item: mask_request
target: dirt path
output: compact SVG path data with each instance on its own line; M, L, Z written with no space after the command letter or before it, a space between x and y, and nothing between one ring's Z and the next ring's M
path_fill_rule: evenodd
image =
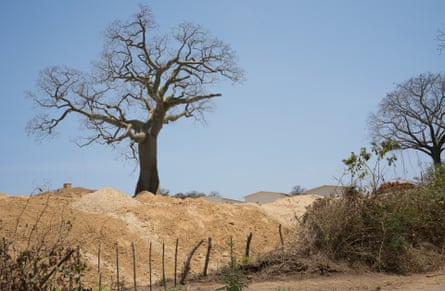
M421 274L406 276L400 276L374 273L370 274L356 275L345 274L303 279L289 277L278 280L263 282L258 282L250 284L246 290L257 291L279 290L282 291L315 291L334 290L338 291L347 290L392 290L415 291L445 291L445 271L441 273ZM192 284L185 290L213 290L224 285L220 284Z

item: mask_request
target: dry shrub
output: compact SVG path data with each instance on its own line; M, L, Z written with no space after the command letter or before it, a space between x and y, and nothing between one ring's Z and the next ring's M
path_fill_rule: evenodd
M86 265L81 262L79 248L73 247L66 244L65 240L72 227L71 222L63 219L56 220L49 224L45 224L41 220L47 209L47 203L37 217L33 224L27 224L25 223L23 227L19 227L20 216L17 220L16 232L8 238L4 237L0 237L0 290L52 290L56 288L60 290L83 290L81 278L82 273L86 270ZM26 206L22 213L26 212Z
M302 256L299 250L293 249L288 249L284 250L280 249L276 249L257 257L255 261L242 267L246 274L254 276L259 280L268 280L275 279L281 276L286 277L291 274L300 278L305 278L316 277L322 275L328 275L334 273L343 273L351 269L343 263L336 263L319 254L308 257Z
M445 187L433 187L428 184L412 189L405 189L397 188L393 191L387 191L383 194L375 194L367 196L354 192L348 193L341 197L319 199L309 207L301 222L301 229L299 241L300 250L306 255L322 254L333 260L344 260L351 264L365 264L373 270L402 273L427 271L437 269L444 259L445 223Z
M424 240L431 243L435 246L440 248L443 254L445 251L445 174L445 166L437 166L428 170L424 178L425 178L424 185L416 190L413 194L411 199L413 204L416 206L418 214L418 220L417 231L419 236Z

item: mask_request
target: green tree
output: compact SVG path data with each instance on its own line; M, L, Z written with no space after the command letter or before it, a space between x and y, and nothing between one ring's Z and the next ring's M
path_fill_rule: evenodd
M189 23L182 23L170 34L155 36L156 26L150 8L142 5L139 12L126 21L115 21L109 27L105 35L105 45L99 61L94 64L91 72L87 73L65 67L50 67L41 72L36 92L29 92L30 96L43 111L28 123L29 133L45 136L50 135L69 115L75 115L83 119L85 126L91 133L78 145L83 146L95 143L114 145L125 140L129 142L130 156L138 159L140 172L134 195L146 190L157 194L160 185L157 162L157 147L159 134L164 125L182 118L203 118L203 113L212 108L212 100L222 94L211 90L212 85L227 80L235 83L243 81L243 72L236 63L237 58L233 49L227 44L212 36L200 26Z
M346 171L351 177L350 185L354 187L363 190L367 188L373 192L375 192L379 184L383 181L384 171L384 165L381 164L384 159L389 166L393 165L397 159L395 154L389 154L392 151L400 148L398 144L390 139L388 139L380 143L372 142L370 149L362 147L359 153L351 152L351 155L347 158L343 159L342 161L347 168Z

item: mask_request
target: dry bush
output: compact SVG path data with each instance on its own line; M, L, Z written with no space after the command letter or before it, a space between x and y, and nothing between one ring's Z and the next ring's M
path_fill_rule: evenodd
M367 196L355 193L336 198L325 198L317 200L314 204L309 207L301 222L301 230L299 240L300 251L305 255L322 254L333 260L342 260L352 264L365 264L373 270L402 273L426 271L436 269L444 260L445 218L445 187L432 187L430 183L413 189L405 189L398 187L392 191L387 191L383 194L375 194Z
M60 290L82 290L82 285L81 276L86 267L86 264L81 263L79 249L68 246L65 242L65 239L71 230L72 226L70 222L62 218L49 224L45 224L41 220L47 209L47 203L36 218L33 224L24 224L24 227L19 228L20 216L17 220L16 232L8 238L4 237L0 237L0 290L52 290L56 288ZM26 207L24 207L22 214L26 211Z
M412 197L412 203L416 205L419 216L418 221L418 226L417 231L419 236L426 241L430 242L441 249L443 254L445 251L445 174L445 166L437 166L428 170L424 177L425 180L423 185L417 189Z

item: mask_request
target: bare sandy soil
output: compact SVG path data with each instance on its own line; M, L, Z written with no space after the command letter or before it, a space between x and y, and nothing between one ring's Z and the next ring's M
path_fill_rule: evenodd
M367 290L392 290L415 291L445 291L445 272L438 272L430 274L419 274L408 276L400 276L374 273L368 274L340 274L328 276L319 276L311 278L300 278L290 277L272 280L265 282L254 282L250 284L246 290L265 291L271 290L280 291L314 291ZM204 287L194 283L190 285L190 290L214 290L219 287L223 286L223 284L206 284Z
M68 235L63 237L66 244L79 245L83 256L91 268L84 280L90 286L97 286L97 273L98 251L100 246L102 280L106 285L116 280L116 242L118 246L119 260L119 269L122 279L130 286L133 278L132 249L130 245L134 244L136 264L136 274L138 285L147 286L149 277L148 266L149 245L152 244L153 281L160 280L162 273L162 244L165 251L165 272L167 278L173 278L175 246L178 239L178 270L182 267L190 251L201 240L205 240L193 257L190 278L202 273L207 247L208 238L212 238L212 248L209 266L209 272L224 268L230 260L230 252L229 241L231 236L234 242L233 252L238 259L244 256L247 235L253 234L249 255L254 259L263 254L280 247L280 239L278 227L281 223L285 244L291 243L297 230L297 217L303 215L307 206L319 197L310 195L285 198L274 203L262 205L250 204L220 204L210 203L203 199L187 199L183 200L143 193L134 199L117 190L105 187L97 191L80 188L62 189L30 197L9 196L0 192L0 237L4 236L16 242L17 246L29 239L34 240L44 236L48 239L55 238L61 233L60 224L67 223L73 226ZM327 276L312 274L283 275L272 277L252 277L248 290L445 290L445 268L435 273L400 276L370 273L359 273L347 270ZM223 285L219 283L205 282L188 282L186 290L213 290ZM37 222L38 228L33 227Z

